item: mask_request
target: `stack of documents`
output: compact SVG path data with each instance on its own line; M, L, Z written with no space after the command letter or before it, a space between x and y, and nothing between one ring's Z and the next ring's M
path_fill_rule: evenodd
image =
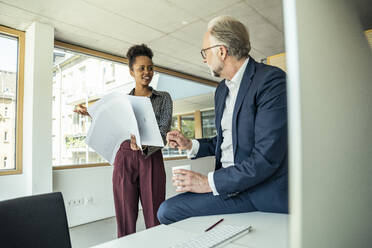
M116 154L122 142L130 139L131 134L135 135L137 144L140 148L143 145L163 147L164 145L152 106L150 99L147 97L141 97L126 95L119 92L114 92L105 96L88 108L88 112L92 118L92 122L85 141L87 145L93 149L113 166Z

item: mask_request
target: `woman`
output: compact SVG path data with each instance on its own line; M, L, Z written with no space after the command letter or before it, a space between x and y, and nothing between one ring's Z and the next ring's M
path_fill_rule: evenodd
M117 223L118 238L135 232L138 213L138 203L140 197L147 229L159 224L156 214L160 205L165 199L165 172L162 154L160 147L142 147L142 152L137 145L135 137L132 135L131 140L124 141L117 152L114 164L113 179L113 189ZM150 48L143 44L133 46L128 50L127 55L130 72L136 83L135 87L129 94L134 96L149 97L151 101L163 140L165 142L166 133L170 130L172 115L172 100L168 92L156 91L149 85L152 79L154 73L152 60L153 54ZM85 107L80 104L75 111L81 114L88 114Z

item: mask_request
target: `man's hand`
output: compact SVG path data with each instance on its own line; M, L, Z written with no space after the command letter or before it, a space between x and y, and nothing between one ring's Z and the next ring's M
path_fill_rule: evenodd
M79 114L84 115L88 115L89 117L89 112L88 114L87 109L83 104L78 104L73 111Z
M192 141L184 136L181 132L177 130L173 130L173 131L168 132L166 138L168 143L171 148L178 148L182 150L186 150L184 149L190 150L192 147Z
M212 192L208 182L208 178L205 176L199 173L188 170L181 169L173 170L174 176L172 177L173 185L177 187L176 191L179 192L184 192L205 193Z

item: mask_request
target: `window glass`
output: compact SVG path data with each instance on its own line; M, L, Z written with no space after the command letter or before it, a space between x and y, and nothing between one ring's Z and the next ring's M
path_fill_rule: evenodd
M170 147L166 145L163 149L162 151L163 153L163 157L172 157L185 156L186 154L186 152L184 151L182 151L176 148L170 148ZM179 128L178 121L178 117L176 116L174 116L172 117L171 130L180 130Z
M132 78L129 73L127 65L77 53L61 49L55 48L54 53L53 82L53 127L52 131L53 153L53 166L100 163L107 162L84 143L87 132L91 123L91 117L76 114L73 110L77 104L84 104L89 106L104 95L117 90L127 93L135 86Z
M181 130L182 132L185 136L186 137L190 139L194 139L195 137L195 128L194 130L195 124L194 119L194 115L185 115L181 117Z
M131 89L135 86L135 82L130 75L128 65L103 59L55 47L54 53L53 82L53 114L52 118L53 122L52 140L53 146L53 166L100 163L107 162L85 144L85 139L91 123L90 117L82 116L72 112L77 104L81 104L90 105L103 96L114 91L120 91L124 93L129 93ZM210 109L213 104L213 96L215 87L206 85L189 80L180 78L163 73L155 72L154 76L150 85L156 90L161 91L166 91L171 95L173 102L173 108L172 129L179 129L178 115L186 112L190 113L200 109L206 108ZM185 133L187 137L195 138L194 121L194 116L191 114L181 117L181 128ZM184 156L186 152L181 152L176 149L172 149L166 146L163 150L163 157L171 157Z
M171 95L173 100L173 111L172 130L179 130L184 133L185 136L192 139L195 138L195 128L201 127L202 123L195 123L194 113L198 110L202 112L214 108L214 97L215 87L203 84L193 81L174 77L165 74L160 81L164 86L160 85L160 89L168 91ZM168 148L169 154L170 157L185 156L187 152ZM164 154L164 158L168 156L168 154ZM180 122L177 122L179 118Z
M8 167L7 164L7 157L5 156L3 160L3 168L7 168Z
M4 133L4 142L8 142L9 141L8 138L9 140L8 133L6 130Z
M3 162L3 166L0 166L0 170L11 170L16 168L16 131L17 87L17 74L18 70L17 66L18 62L18 38L0 34L0 106L0 146L0 150L2 154Z
M215 119L215 114L214 110L208 110L210 111L205 111L201 112L202 122L202 132L203 138L208 138L216 136Z

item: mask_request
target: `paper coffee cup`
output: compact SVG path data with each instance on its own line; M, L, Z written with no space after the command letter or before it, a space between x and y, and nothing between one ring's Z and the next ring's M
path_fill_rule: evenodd
M177 174L174 173L174 170L180 169L191 170L191 165L181 165L183 166L178 166L172 167L172 172L173 176ZM177 187L177 189L180 189L180 187ZM180 181L175 181L178 182Z
M173 175L175 175L174 170L183 169L187 170L191 170L191 165L181 165L183 166L178 166L172 167L172 171Z

